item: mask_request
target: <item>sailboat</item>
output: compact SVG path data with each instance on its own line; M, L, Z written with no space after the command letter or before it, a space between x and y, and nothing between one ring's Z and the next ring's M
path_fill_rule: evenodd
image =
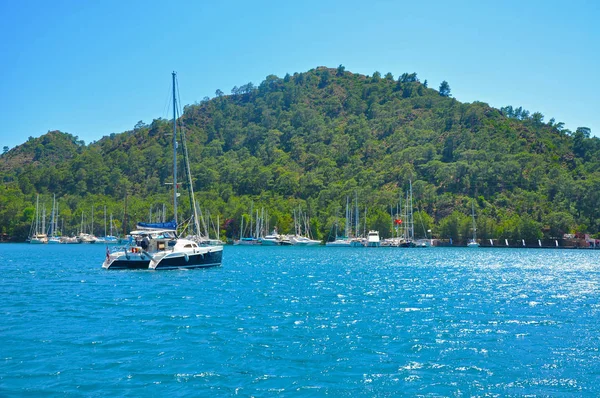
M177 234L178 219L177 202L178 195L177 168L177 108L176 85L176 73L172 72L173 92L173 191L174 217L173 221L166 223L138 223L137 230L130 232L130 243L123 247L113 248L112 252L107 248L106 257L102 265L103 269L149 269L153 270L201 268L221 265L223 245L202 245L192 240L179 238ZM196 228L195 234L200 235L198 220L194 201L192 201L193 224ZM188 183L191 190L191 177L189 173L189 161L186 154L185 158L188 177ZM181 131L183 142L185 134Z
M474 205L474 201L472 201L472 214L473 232L473 236L471 240L467 243L467 247L471 248L475 248L479 247L479 243L477 243L476 238L476 225L475 218Z
M57 235L58 215L58 206L54 194L53 199L53 205L51 214L50 233L49 231L48 244L57 244L61 243L60 239Z
M245 232L244 227L244 217L243 214L241 220L240 233L240 239L235 241L234 240L234 245L257 245L262 243L257 236L253 236L252 226L253 222L253 204L251 204L250 211L250 222L247 228L249 232L249 236L244 236ZM257 219L259 218L257 213ZM258 224L258 220L257 220L257 224Z
M92 233L87 233L85 232L86 228L85 229L86 225L84 221L84 214L82 210L82 213L80 231L79 235L77 237L77 241L80 243L87 244L91 244L96 243L97 239L93 234L93 205L92 207L92 216L91 229Z
M118 238L112 235L113 226L112 213L110 216L110 235L107 234L108 230L107 229L107 217L106 206L104 206L104 236L100 237L97 237L96 242L96 243L103 244L117 244L118 242Z
M43 220L40 226L39 197L38 193L36 200L36 210L35 219L32 225L29 241L32 244L43 244L48 243L48 239L46 234L44 233L45 225L44 227L45 221L45 209L44 212Z
M343 236L338 236L337 226L338 226L336 221L336 236L335 240L330 242L326 242L326 247L352 247L352 239L349 237L351 212L350 206L349 197L347 197L346 205L345 218L345 227Z
M317 246L321 244L321 241L317 240L311 238L309 225L310 225L307 215L302 213L301 209L298 209L298 213L294 209L295 235L291 236L290 239L291 244L295 246ZM302 228L302 224L304 224L304 233L303 235Z

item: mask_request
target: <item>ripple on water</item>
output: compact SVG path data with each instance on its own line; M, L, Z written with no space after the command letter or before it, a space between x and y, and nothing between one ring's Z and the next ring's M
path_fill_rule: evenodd
M106 248L89 246L32 247L21 245L2 245L0 253L4 266L0 279L2 356L3 368L0 390L10 395L45 393L95 395L268 395L279 394L380 396L393 394L449 396L454 395L600 395L595 380L600 373L599 332L600 275L596 252L576 251L485 249L475 251L456 248L362 250L358 249L225 247L224 267L191 272L107 272L98 268Z

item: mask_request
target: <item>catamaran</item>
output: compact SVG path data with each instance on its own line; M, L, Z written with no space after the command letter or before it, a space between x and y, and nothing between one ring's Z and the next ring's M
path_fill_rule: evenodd
M107 246L106 258L101 266L106 269L149 269L154 270L199 268L221 266L222 260L223 245L202 245L192 240L179 238L177 232L177 200L178 196L177 169L177 111L176 88L176 73L172 72L173 90L173 183L174 217L173 221L168 223L138 223L136 230L130 233L129 243L123 247L114 248L112 253ZM186 171L190 191L192 187L184 133L181 129L181 138L183 145ZM197 213L192 191L190 193L192 210L193 224L196 228L195 234L200 235Z

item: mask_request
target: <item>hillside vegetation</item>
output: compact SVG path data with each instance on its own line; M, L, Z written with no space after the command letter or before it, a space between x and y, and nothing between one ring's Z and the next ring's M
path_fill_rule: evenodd
M383 237L390 235L390 206L395 206L412 181L417 233L431 228L436 236L460 241L470 236L471 200L475 200L479 238L534 239L559 236L569 232L597 233L600 226L600 139L590 136L590 130L583 127L571 132L552 119L546 122L542 114L508 106L498 110L482 102L462 103L451 97L449 84L432 90L413 73L395 78L392 74L367 76L346 72L342 66L335 69L321 67L281 78L270 74L258 87L250 83L232 89L229 96L217 89L215 97L185 107L181 120L185 126L195 191L202 209L220 218L222 235L237 236L241 216L249 214L251 207L268 211L271 226L277 225L280 232L292 231L294 209L301 208L310 216L313 235L326 239L337 217L344 216L346 197L358 197L362 215L367 206L367 228L379 229ZM34 212L36 193L50 210L53 193L59 200L65 234L77 231L83 211L89 221L93 204L97 221L103 218L105 205L121 229L126 193L131 223L148 220L151 209L172 208L169 182L172 176L172 128L169 120L157 119L148 124L138 123L133 130L107 137L87 145L68 133L51 132L4 153L0 158L0 231L19 239L26 238ZM182 195L181 209L186 209L186 195Z

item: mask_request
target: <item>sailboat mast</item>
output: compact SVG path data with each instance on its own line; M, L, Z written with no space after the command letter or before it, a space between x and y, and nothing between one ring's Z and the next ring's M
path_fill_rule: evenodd
M127 226L128 222L127 211L127 192L125 192L125 202L124 207L123 226L123 236L124 238L127 234Z
M36 200L36 223L35 234L36 236L39 235L39 195L38 193Z
M411 231L410 236L414 241L414 223L413 204L413 199L412 182L413 181L409 180L410 192L410 225Z
M474 207L474 203L472 200L472 213L473 231L473 240L475 243L476 239L476 225L475 220Z
M53 201L51 215L50 232L50 236L54 236L55 215L55 204L56 200L55 197L55 193L53 196Z
M347 238L350 236L350 231L349 233L350 227L350 218L349 201L349 197L347 196L346 206L346 210L345 219L346 220L345 224L345 228L344 237Z
M177 205L177 148L176 119L176 101L175 84L176 74L173 70L172 74L173 102L173 155L173 177L174 211L174 217L175 223L177 226L177 212L178 214Z
M355 196L355 232L356 236L354 237L358 238L360 234L359 229L359 216L358 199L358 195L356 191Z

